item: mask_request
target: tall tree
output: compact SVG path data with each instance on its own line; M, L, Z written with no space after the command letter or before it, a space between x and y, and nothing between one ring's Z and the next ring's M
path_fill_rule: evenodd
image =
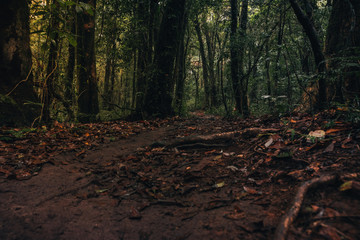
M69 42L68 47L68 56L65 75L65 82L64 99L69 105L70 106L74 105L73 104L74 91L74 81L75 65L76 55L75 56L76 47L75 49L76 43L72 42ZM75 6L71 6L69 12L73 15L69 18L68 22L70 33L74 38L76 35ZM70 110L69 114L70 120L74 117L71 109L68 110Z
M343 103L346 101L352 101L360 97L360 66L359 62L360 56L360 1L354 0L334 0L332 11L329 21L327 32L325 51L328 58L328 67L340 73L336 76L335 85L329 90L334 96L336 101Z
M296 0L289 0L292 7L297 18L299 22L302 26L310 42L312 49L318 73L320 74L319 76L316 102L315 106L317 109L321 109L327 106L327 98L326 89L327 89L325 76L321 75L326 72L325 61L325 57L322 51L321 44L318 34L313 24L309 18L304 12L301 8Z
M11 125L23 125L31 124L35 118L39 116L39 108L31 104L24 106L29 101L34 103L38 101L37 97L32 86L32 62L30 46L29 29L29 9L27 0L20 0L16 1L10 0L2 0L0 3L0 125L8 124Z
M137 54L138 52L137 60L137 76L135 88L135 97L136 103L135 105L136 109L135 113L134 118L142 118L144 101L147 81L148 81L150 74L150 67L153 59L154 37L154 28L155 14L158 13L158 0L154 0L146 1L138 0L136 7L136 16L137 26L139 30L137 33Z
M244 0L242 4L242 9L240 19L240 27L238 30L238 5L237 0L230 0L231 8L231 44L230 48L231 60L231 72L232 84L234 93L235 103L237 111L245 117L249 115L248 103L247 98L247 86L246 79L244 76L244 64L245 42L246 33L248 17L248 0Z
M185 19L185 8L186 0L167 0L161 23L157 42L155 47L154 60L154 71L147 85L147 90L145 98L145 104L144 109L148 116L153 116L166 117L174 114L174 110L172 106L174 83L173 79L174 63L181 38L183 29L183 23Z
M235 104L236 109L241 109L241 95L239 79L239 44L237 40L238 16L238 1L236 0L230 0L231 10L231 25L230 44L231 66L231 75L233 91L234 92Z
M175 95L174 104L176 113L180 115L183 114L183 106L184 92L186 73L186 57L190 38L190 34L187 30L187 35L185 39L185 31L187 27L187 15L185 16L186 20L182 22L184 23L183 24L181 32L182 34L180 44L176 58L175 72L174 75L176 84Z
M208 65L208 61L206 57L204 44L201 30L200 25L197 16L194 21L195 24L195 28L199 44L199 49L201 58L203 78L204 83L205 101L205 107L211 107L210 96L210 91L209 76Z
M91 7L85 9L77 14L77 33L78 37L77 42L77 59L78 71L77 75L78 79L78 101L79 121L88 121L93 120L95 116L99 111L96 69L95 52L95 16L96 0L84 0L83 2Z
M55 95L54 88L54 81L56 80L58 71L58 63L59 37L59 13L58 15L59 7L59 1L53 0L50 6L50 19L48 29L48 34L47 32L49 43L50 43L48 59L48 63L46 71L46 78L44 81L42 88L42 98L43 106L42 117L42 121L49 122L50 118L50 105L51 105Z
M244 70L244 63L245 47L247 30L248 18L248 0L243 0L242 5L240 20L240 37L242 45L240 49L239 62L240 81L241 91L241 108L237 110L245 117L248 117L250 113L249 111L248 102L248 78L245 77Z

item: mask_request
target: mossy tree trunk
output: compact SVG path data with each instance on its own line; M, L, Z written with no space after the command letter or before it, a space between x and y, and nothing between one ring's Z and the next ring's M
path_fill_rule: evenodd
M145 104L144 109L147 115L150 116L164 117L174 115L174 110L172 105L174 85L173 77L174 67L174 63L176 55L181 39L181 34L183 23L185 19L185 8L186 0L167 0L159 32L154 54L154 71L147 85L147 90L145 98Z
M50 20L47 34L50 45L49 48L48 63L46 71L46 78L42 86L42 98L43 108L41 122L50 122L50 108L53 101L55 93L54 84L58 76L58 61L59 39L59 13L58 15L59 8L59 4L57 0L53 0L51 4Z
M95 51L95 14L84 10L80 13L77 14L77 33L78 37L77 46L78 85L78 116L80 121L85 122L94 120L99 111L97 80L96 70ZM84 0L83 2L90 5L95 12L96 4L96 0Z
M359 62L360 56L360 1L356 0L334 0L332 11L329 22L327 33L325 52L329 60L328 65L329 70L336 72L334 84L329 90L333 99L338 103L352 102L359 99L360 95L360 66Z
M33 88L32 81L32 64L29 33L29 12L28 1L24 0L12 1L14 0L2 0L0 3L0 98L0 125L30 125L40 113L39 105L34 105L38 100ZM28 102L32 102L32 104L24 105Z

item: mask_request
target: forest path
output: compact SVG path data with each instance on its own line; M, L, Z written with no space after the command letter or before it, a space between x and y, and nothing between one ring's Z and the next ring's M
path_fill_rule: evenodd
M90 151L87 155L77 156L71 153L61 155L57 157L54 164L45 164L38 175L26 181L11 181L3 180L0 184L0 239L119 239L118 228L118 221L122 216L117 214L116 206L118 201L108 197L98 195L101 191L98 186L97 176L89 173L89 169L95 166L95 169L102 168L102 165L135 152L137 148L149 145L156 141L163 140L171 127L162 127L156 130L144 132L126 139L107 144L95 151Z
M300 151L298 144L287 142L293 136L285 130L283 125L273 119L243 120L237 119L227 120L219 117L196 114L188 119L178 119L150 131L143 131L126 139L102 145L98 149L79 154L71 153L59 155L52 164L45 164L39 174L25 181L0 179L0 239L176 239L271 239L282 216L290 205L298 185L304 181L320 175L339 172L355 174L360 172L359 162L350 159L359 159L360 153L343 148L326 152L319 151L311 152L313 148L326 148L326 144L307 144L312 148L306 151ZM350 239L356 239L359 233L358 227L360 212L360 200L352 195L339 193L336 186L331 185L315 191L304 204L314 209L299 216L299 222L292 230L293 239L303 239L314 232L320 236L330 236L334 238L342 233ZM197 135L212 135L235 131L240 134L226 141L217 142L212 140L197 145L192 143L169 148L163 146L177 139ZM341 216L345 217L352 215L348 220L332 223L312 226L308 216L319 216L321 211L322 217ZM336 161L340 155L344 160L344 167ZM302 234L304 224L310 229ZM286 155L291 149L292 155Z

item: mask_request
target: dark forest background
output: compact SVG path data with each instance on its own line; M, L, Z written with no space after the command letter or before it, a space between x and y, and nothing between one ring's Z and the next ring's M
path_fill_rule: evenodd
M201 109L213 113L225 115L254 116L266 114L283 115L298 111L314 112L332 108L342 108L358 117L360 108L360 1L354 0L162 0L16 0L2 0L0 6L0 125L28 125L56 121L77 121L81 122L104 121L122 118L137 119L185 115L190 111Z

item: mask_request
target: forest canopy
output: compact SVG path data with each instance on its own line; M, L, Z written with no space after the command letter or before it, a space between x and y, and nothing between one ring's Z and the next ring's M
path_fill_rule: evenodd
M297 111L308 111L313 112L335 107L346 107L355 112L359 111L360 80L360 2L355 0L173 0L21 0L17 1L3 0L0 4L0 77L0 125L28 125L56 121L76 121L83 122L104 121L122 118L139 119L183 115L190 111L200 109L223 115L256 116L265 114L282 115Z

